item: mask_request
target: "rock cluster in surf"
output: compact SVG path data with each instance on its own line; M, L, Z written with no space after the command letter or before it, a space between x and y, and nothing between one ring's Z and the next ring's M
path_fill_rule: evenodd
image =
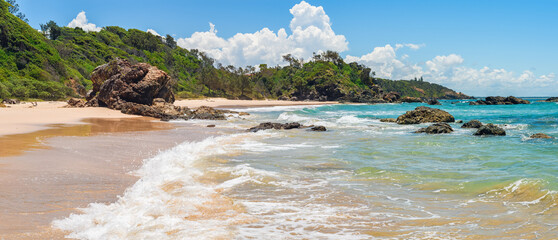
M409 111L402 115L397 118L396 121L399 124L415 124L426 123L449 122L454 122L455 118L447 112L443 110L422 106L415 108L415 110Z
M326 131L327 129L323 126L305 126L297 122L285 123L280 123L264 122L254 127L247 129L247 131L252 132L257 132L263 130L273 129L278 130L286 130L295 129L310 128L311 131Z
M485 125L484 125L479 128L478 129L473 135L478 136L488 135L505 136L506 134L505 130L503 128L499 127L496 125L490 123Z
M453 129L449 124L445 123L437 123L435 124L434 124L425 128L421 128L414 133L418 133L437 134L449 133L453 132Z
M486 97L486 99L485 100L481 100L470 102L469 105L505 105L524 104L529 104L531 103L527 100L526 100L512 96L506 97L496 96L492 96L490 97Z
M461 127L462 128L477 128L477 129L483 126L483 125L480 121L476 120L472 120L468 122L463 124Z

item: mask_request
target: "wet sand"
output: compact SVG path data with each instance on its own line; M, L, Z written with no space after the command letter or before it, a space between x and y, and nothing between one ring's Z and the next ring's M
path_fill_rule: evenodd
M42 102L33 108L30 103L14 105L0 109L0 239L62 239L66 233L49 227L53 220L64 218L93 202L106 203L114 202L127 188L138 180L130 173L142 166L143 160L185 141L200 141L209 136L230 133L230 130L199 127L188 123L166 123L150 118L127 115L105 108L63 108L65 102ZM205 106L228 108L299 105L316 105L331 104L331 102L322 102L258 101L215 99L177 101L176 105L194 108Z
M211 135L219 134L220 130L196 127L186 123L175 124L159 122L146 118L134 118L132 119L87 119L86 124L74 125L59 125L52 128L32 133L2 136L0 140L1 151L0 164L0 239L62 239L65 233L50 227L51 220L64 218L92 202L113 203L122 192L138 179L129 173L139 168L145 159L185 141L199 141Z

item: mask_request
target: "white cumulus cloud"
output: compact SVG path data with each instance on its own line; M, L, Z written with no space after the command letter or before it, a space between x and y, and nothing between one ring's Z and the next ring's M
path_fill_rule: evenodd
M265 63L273 65L278 64L285 64L282 60L282 55L291 54L296 57L307 59L311 57L313 53L328 50L342 52L348 50L348 42L344 36L336 34L332 29L330 19L321 6L317 7L303 1L291 8L290 12L293 16L290 25L291 34L289 35L286 30L282 28L275 32L267 28L264 28L254 33L239 33L230 38L226 39L218 36L215 26L211 22L209 31L203 32L196 32L187 38L181 38L177 40L177 44L182 47L188 49L197 49L206 52L217 61L226 65L230 64L239 66L254 65Z
M67 27L72 28L80 27L81 28L85 31L88 32L92 31L94 32L98 32L102 29L101 28L92 23L89 23L87 19L86 15L87 14L83 11L76 16L76 18L71 21L67 26Z
M152 29L147 29L146 33L147 32L150 33L156 36L162 36L154 30Z
M465 66L465 60L461 55L453 54L436 56L430 60L420 63L416 63L406 62L409 56L405 54L399 57L397 51L403 47L413 48L411 46L399 45L397 43L395 48L388 44L383 47L377 47L371 52L360 57L352 56L348 56L344 59L348 62L358 62L369 67L375 72L377 77L387 78L396 80L405 79L410 79L422 77L427 81L437 83L468 94L477 96L500 95L539 96L548 96L558 94L558 79L554 73L538 76L530 71L524 71L520 73L516 73L503 69L485 67L479 68L474 68Z

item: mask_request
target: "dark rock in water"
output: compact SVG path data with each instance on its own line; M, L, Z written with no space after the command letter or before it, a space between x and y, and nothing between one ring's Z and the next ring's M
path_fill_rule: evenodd
M385 119L380 119L380 122L389 122L394 123L398 121L394 118L383 118Z
M217 126L213 124L209 125L208 125L205 127L212 128L213 128Z
M416 133L438 134L449 133L453 132L453 130L452 128L449 124L445 123L436 123L426 128L422 128L415 132Z
M490 135L505 136L506 134L505 130L493 124L486 124L488 125L484 125L477 130L474 134L474 135L479 136L486 135Z
M538 133L531 135L530 138L536 139L534 138L543 139L554 139L554 137L549 136L543 133Z
M86 102L84 100L76 98L70 98L67 102L68 105L67 105L63 107L70 108L82 108L86 107Z
M420 98L416 97L404 97L399 100L400 102L411 103L420 103L424 101Z
M266 123L261 123L257 126L249 129L247 130L251 132L256 132L262 130L272 129L279 130L283 129L288 130L290 129L301 128L303 127L300 123L296 122L282 124L280 123L264 122Z
M529 104L531 103L527 100L521 99L513 96L505 97L496 96L496 97L492 96L488 97L484 100L479 100L475 102L470 102L469 105L505 105L524 104Z
M472 120L462 125L461 128L479 128L483 126L483 125L480 121L476 120Z
M313 131L327 131L327 129L323 126L315 126L310 129Z
M204 106L199 107L199 108L192 112L192 118L196 119L215 120L224 120L226 119L225 114L224 116L225 111L217 110L210 107Z
M545 100L543 101L546 102L558 102L558 97L551 97Z
M428 105L443 105L436 99L430 99L427 101Z
M20 104L20 101L16 99L4 99L2 102L2 103L7 104Z
M433 122L454 122L455 120L453 116L447 112L442 110L423 106L418 107L414 109L416 110L409 111L402 115L397 118L397 124L415 124Z
M463 120L457 120L456 123L463 123Z
M161 98L170 103L174 103L174 95L172 92L172 82L170 76L163 71L146 63L140 63L132 66L127 60L117 59L98 67L92 72L91 77L93 84L93 92L88 94L88 98L92 99L96 97L98 100L108 107L114 109L121 109L120 105L126 102L138 103L140 104L151 105L154 98Z

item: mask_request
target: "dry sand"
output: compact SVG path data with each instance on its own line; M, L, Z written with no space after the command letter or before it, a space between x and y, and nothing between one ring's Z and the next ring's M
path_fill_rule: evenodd
M38 102L38 106L34 107L30 103L22 104L8 105L10 108L0 108L0 135L6 135L26 133L32 132L44 129L49 125L54 124L80 124L82 119L91 118L131 118L139 116L127 115L117 111L106 108L62 108L67 104L64 102Z

